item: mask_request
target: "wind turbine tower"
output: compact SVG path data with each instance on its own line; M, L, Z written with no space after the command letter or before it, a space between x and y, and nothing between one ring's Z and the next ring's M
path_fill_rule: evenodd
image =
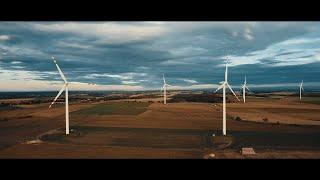
M223 89L223 135L226 135L226 88L228 87L233 94L237 99L239 101L240 101L232 89L230 85L229 86L227 79L228 81L228 60L227 58L225 73L225 80L219 83L221 84L217 89L215 92L215 93L221 89Z
M302 81L299 87L300 87L300 101L302 97L302 91L304 91L303 84L303 79Z
M243 100L244 104L246 101L246 88L249 92L250 91L247 85L246 77L245 75L245 80L243 85L242 86Z
M164 73L163 75L163 87L162 88L163 92L164 104L166 104L166 87L170 86L172 85L167 84L165 80Z
M49 107L50 109L51 107L56 101L62 93L64 90L65 92L65 108L66 128L65 126L66 130L66 133L68 136L69 132L69 111L68 94L68 82L66 78L61 70L54 57L52 57L53 61L55 64L59 72L59 75L60 73L62 80L63 78L64 83L61 89Z

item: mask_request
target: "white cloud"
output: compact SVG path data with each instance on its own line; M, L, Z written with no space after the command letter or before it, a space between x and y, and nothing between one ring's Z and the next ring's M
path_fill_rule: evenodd
M180 79L183 81L194 84L197 83L199 83L195 80L189 79Z
M1 49L6 52L5 53L4 55L18 56L31 57L29 56L36 57L50 57L49 55L45 53L38 49L35 49L27 47L9 46L7 46L0 44L0 49Z
M318 43L320 42L320 38L297 38L293 39L290 39L282 42L277 45L294 45L305 44L314 43Z
M3 41L10 40L10 36L6 35L0 35L0 41Z
M12 80L20 80L23 85L23 81L26 81L35 79L39 79L42 77L36 74L31 71L19 70L5 70L0 67L1 76L1 80L4 82Z
M39 80L45 75L57 75L57 72L48 72L48 73L32 71L18 70L13 71L5 70L0 68L1 77L0 86L1 87L0 91L56 91L60 90L63 82L60 80L51 80L53 81ZM106 90L115 91L119 90L126 91L131 91L146 90L149 88L133 84L147 80L140 80L136 81L130 80L122 80L123 85L112 85L114 84L106 85L89 85L88 83L78 82L70 82L69 88L71 91L76 90L83 91ZM175 90L192 89L202 89L215 88L218 86L215 84L194 84L189 86L170 86L169 89ZM111 77L126 79L130 79L128 75L128 77L117 75L111 75ZM135 74L133 73L124 73L127 74Z
M42 73L44 72L37 72L21 70L15 70L13 71L5 70L0 67L1 78L0 85L1 88L0 91L51 91L60 90L63 82L61 81L51 81L39 80L46 74L50 75L57 74L56 72ZM74 82L70 82L69 88L72 92L72 90L84 90L82 91L91 90L109 90L114 91L119 90L128 91L143 90L143 86L129 85L98 85L100 84L94 85L88 85L88 83Z
M134 81L122 81L123 84L136 84L140 82Z
M320 62L320 51L318 51L315 56L316 60L319 60Z
M111 74L107 73L97 74L91 74L84 77L84 78L89 79L93 79L103 77L107 77L120 80L124 84L133 84L140 83L137 81L131 81L134 79L138 79L146 76L148 74L144 73L140 73L130 72L129 73Z
M19 61L12 61L11 64L21 64L23 62Z
M91 23L84 22L80 23L74 22L61 22L57 23L48 23L50 24L37 23L33 24L33 27L38 30L56 33L57 32L71 33L79 35L99 38L101 42L114 43L121 43L139 40L142 40L162 35L166 32L166 28L163 24L155 23L149 23L148 25L134 24L122 24L111 22L105 22L101 23L99 22L95 23L89 22Z
M79 90L88 91L86 90L95 91L115 91L120 91L118 90L125 91L132 91L143 90L143 88L142 86L132 85L98 85L100 84L94 85L88 85L87 83L75 82L71 82L70 85L70 90Z
M58 46L65 47L77 48L82 49L88 49L92 47L93 46L77 43L73 42L69 42L62 41L58 42Z
M153 24L160 25L165 24L165 22L157 21L149 21L145 23L149 24Z
M166 60L168 61L164 61L159 64L164 65L190 65L195 63L190 62L186 62L179 60Z
M62 86L61 82L55 81L50 81L52 82L39 80L26 81L22 82L18 80L12 80L8 82L10 83L0 81L0 85L1 87L0 91L58 91L60 90ZM125 91L132 91L143 90L143 86L123 85L89 85L86 83L75 82L71 82L69 85L69 90L72 91L120 91L118 90Z
M232 55L229 56L230 60L230 66L235 66L249 64L265 64L264 61L267 60L273 63L265 65L272 66L300 65L311 63L319 60L320 38L310 39L312 38L294 38L287 40L281 42L270 45L266 49L262 50L254 51L242 56L238 56ZM311 44L312 42L312 46L307 46ZM224 56L220 58L225 58Z
M140 82L148 82L148 80L143 79L141 80L137 80Z
M247 27L248 28L245 28L243 35L245 39L249 40L250 41L254 39L254 37L253 37L251 29Z
M23 69L25 67L21 66L11 66L12 68L19 69Z
M187 47L183 47L174 49L170 49L168 50L172 55L177 56L186 56L191 55L204 53L208 52L208 50L200 47L186 46Z

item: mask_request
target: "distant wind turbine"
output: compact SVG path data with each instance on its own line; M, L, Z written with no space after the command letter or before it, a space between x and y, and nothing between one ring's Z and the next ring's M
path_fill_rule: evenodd
M226 87L228 87L233 94L237 99L239 101L240 101L234 92L231 87L228 83L227 78L228 80L228 58L226 64L225 76L225 80L219 83L221 84L217 89L215 92L215 93L221 89L223 89L223 135L226 135Z
M247 85L246 77L245 75L245 80L243 85L242 86L243 100L244 104L246 101L246 91L245 93L246 89L249 91L250 91Z
M54 57L52 57L53 61L55 64L60 74L62 79L63 79L64 83L61 89L49 107L50 109L51 107L62 93L65 89L65 111L66 125L65 130L66 128L66 134L69 134L69 111L68 94L68 82L66 78L62 72Z
M167 84L165 80L164 73L163 75L163 85L161 89L161 92L163 89L163 91L164 104L166 104L166 87L170 86L172 85Z
M300 101L302 97L302 91L304 91L303 84L303 79L302 81L299 87L300 87Z

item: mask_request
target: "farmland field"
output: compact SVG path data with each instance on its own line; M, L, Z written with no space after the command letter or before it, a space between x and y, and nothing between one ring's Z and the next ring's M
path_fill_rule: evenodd
M70 135L65 135L65 108L62 103L49 109L46 103L24 108L0 112L3 119L0 123L0 158L195 158L200 159L213 152L216 158L248 158L238 153L241 147L253 147L257 153L256 158L320 158L320 146L319 105L300 101L295 97L285 97L278 99L273 99L268 97L256 98L248 95L247 102L227 103L227 138L221 137L222 120L222 108L221 103L181 102L164 104L156 102L152 103L146 102L124 101L106 101L102 103L70 103Z
M320 97L303 97L301 101L305 103L315 104L320 105Z
M40 139L47 142L52 142L68 144L85 145L105 146L118 147L145 147L154 148L177 149L199 149L207 147L212 147L210 136L214 132L206 130L194 130L172 129L148 128L126 128L108 127L86 126L72 126L72 135L65 135L64 130L62 129L55 133L43 135Z
M109 102L107 103L99 104L89 108L80 110L73 113L82 114L86 114L105 115L136 115L145 112L150 104L151 103L145 102Z

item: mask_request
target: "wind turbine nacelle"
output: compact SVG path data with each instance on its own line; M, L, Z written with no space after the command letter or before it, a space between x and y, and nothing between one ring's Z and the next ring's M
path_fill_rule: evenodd
M54 57L52 55L51 59L52 58L55 64L56 64L56 61Z
M220 83L219 81L219 84L223 84L224 82L225 81L221 81Z

